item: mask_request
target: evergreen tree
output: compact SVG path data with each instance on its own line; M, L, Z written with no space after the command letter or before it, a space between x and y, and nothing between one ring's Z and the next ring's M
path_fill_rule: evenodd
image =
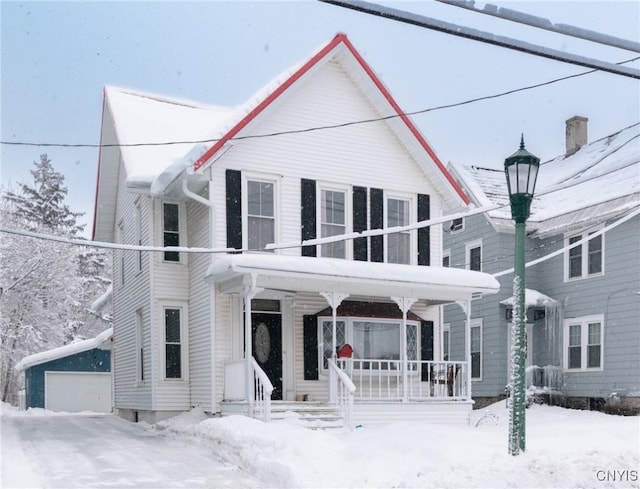
M40 161L33 164L37 167L31 171L34 181L34 186L29 186L23 183L18 183L19 193L7 192L6 197L15 204L15 212L17 216L23 218L29 225L33 229L43 228L47 230L60 232L60 234L74 236L83 230L84 225L77 225L76 219L84 214L72 212L64 202L68 190L64 184L65 177L54 169L46 153L40 156Z

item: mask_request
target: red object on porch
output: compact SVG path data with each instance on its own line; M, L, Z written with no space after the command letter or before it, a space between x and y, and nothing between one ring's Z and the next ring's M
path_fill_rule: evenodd
M337 354L338 358L351 358L353 354L353 348L348 344L344 344L343 346L339 348Z

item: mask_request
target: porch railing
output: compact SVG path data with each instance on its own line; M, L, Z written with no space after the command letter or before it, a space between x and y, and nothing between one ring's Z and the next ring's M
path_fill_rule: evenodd
M271 397L274 387L266 374L253 357L251 357L251 366L253 373L253 418L261 419L265 422L270 422L271 418Z
M411 360L406 362L406 376L404 370L405 362L397 360L361 359L340 358L337 365L347 373L357 388L356 399L367 400L396 400L415 401L433 399L466 400L470 398L470 386L468 380L468 363L452 361L421 361Z
M330 386L330 401L338 406L340 414L344 419L345 425L349 430L353 429L352 419L354 396L356 390L356 386L349 377L332 359L328 359Z

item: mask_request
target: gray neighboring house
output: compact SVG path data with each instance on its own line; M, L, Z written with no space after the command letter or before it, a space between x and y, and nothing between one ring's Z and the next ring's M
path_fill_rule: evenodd
M527 223L526 262L558 253L526 269L527 344L527 384L531 393L564 406L630 414L640 414L640 123L587 145L587 118L573 117L566 122L566 154L541 164L531 216ZM501 286L499 294L473 300L471 322L472 391L477 408L504 397L509 379L513 273L500 273L514 267L514 232L504 170L452 165L450 171L477 206L500 205L496 210L450 222L444 235L443 265L482 271L497 276ZM464 313L459 306L444 306L444 324L442 342L444 359L464 359Z

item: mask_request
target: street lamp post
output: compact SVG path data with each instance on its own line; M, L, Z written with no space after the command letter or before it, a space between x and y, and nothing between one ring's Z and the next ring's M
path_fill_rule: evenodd
M515 260L513 290L514 305L513 309L511 363L511 400L509 422L509 453L514 456L525 450L525 418L526 396L525 363L526 356L525 325L526 310L525 305L525 244L526 222L530 214L530 207L534 193L540 159L527 151L522 137L519 151L505 159L504 164L510 200L512 216L515 222Z

